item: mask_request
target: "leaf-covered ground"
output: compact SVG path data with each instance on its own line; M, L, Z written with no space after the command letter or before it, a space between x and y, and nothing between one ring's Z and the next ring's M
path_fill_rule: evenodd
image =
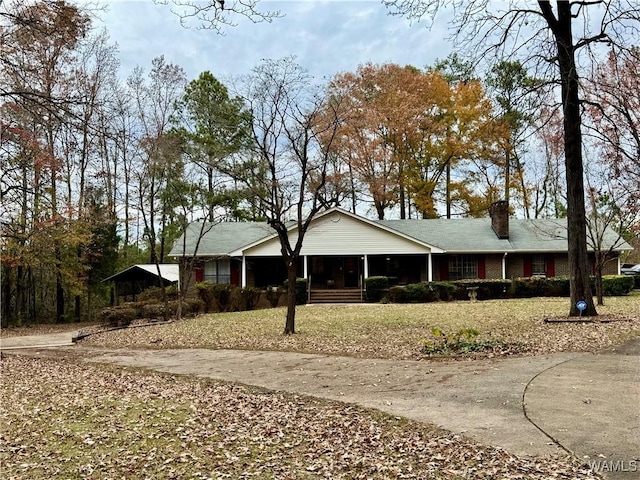
M94 326L96 322L85 322L81 323L46 324L38 324L21 327L2 328L0 331L0 337L5 338L21 336L42 335L64 332L76 329L77 330L83 329Z
M504 354L524 353L535 354L563 351L594 351L614 345L640 334L640 295L606 298L606 305L598 308L602 320L616 320L611 322L544 323L542 318L566 316L569 307L567 298L545 298L439 303L404 305L343 305L329 306L315 305L298 307L296 317L296 336L283 336L285 309L277 309L206 315L169 324L110 332L91 336L82 344L115 348L220 348L289 351L365 357L406 359L419 357L424 342L434 339L430 328L437 327L447 334L471 328L479 331L478 340L496 340L505 344L519 344L516 349L508 349Z
M6 355L1 361L0 462L3 478L28 480L60 478L113 479L117 478L156 479L260 478L289 479L320 478L370 479L397 478L437 479L448 478L499 479L577 479L600 478L570 460L555 458L517 458L501 450L471 443L460 437L432 427L348 405L184 377L177 377L134 370L75 363L71 361Z

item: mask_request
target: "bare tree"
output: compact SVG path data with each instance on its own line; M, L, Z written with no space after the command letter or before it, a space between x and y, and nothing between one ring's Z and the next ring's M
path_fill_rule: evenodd
M587 245L582 142L579 59L589 60L595 53L593 46L604 42L619 49L626 48L630 38L636 38L640 19L640 7L633 1L608 2L604 1L559 1L539 0L536 7L516 1L492 3L488 0L383 0L392 13L418 19L429 17L433 19L441 8L454 8L454 36L463 44L480 46L480 52L496 54L500 57L521 58L523 63L533 69L535 77L547 79L560 87L560 97L562 102L567 193L568 246L571 292L570 316L580 315L575 303L582 299L587 303L587 308L583 313L589 315L597 315L589 284L589 269Z
M336 136L341 112L340 98L327 97L317 90L313 92L308 74L290 58L280 60L266 60L241 82L238 93L243 97L252 116L251 134L253 141L248 158L226 168L229 174L244 184L259 201L262 213L276 233L280 242L282 257L286 265L288 282L287 301L287 314L284 334L295 334L295 286L300 255L305 235L314 217L323 210L338 204L342 197L340 166L334 162L331 153L331 146Z
M224 26L233 27L237 25L235 18L245 18L254 23L269 22L283 15L278 10L261 10L257 7L261 0L208 0L204 1L194 0L154 0L157 4L172 5L172 12L179 17L183 27L195 22L197 28L213 30L220 34L224 34Z
M632 225L637 222L640 211L640 206L636 203L635 212L621 210L621 205L628 205L628 198L617 198L615 187L610 183L599 188L588 186L588 206L587 229L588 241L594 252L595 281L597 302L598 305L604 305L603 298L603 271L606 264L618 258L614 253L625 243L623 233L629 230Z

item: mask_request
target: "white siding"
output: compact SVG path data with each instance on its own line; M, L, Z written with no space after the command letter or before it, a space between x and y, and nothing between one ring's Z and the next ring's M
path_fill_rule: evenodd
M338 212L334 212L320 218L313 222L304 239L301 255L330 255L339 256L343 255L408 254L422 254L429 253L429 248L404 238L400 236ZM245 251L245 255L252 256L277 256L281 255L279 240L275 238ZM297 237L294 231L290 239L293 245Z

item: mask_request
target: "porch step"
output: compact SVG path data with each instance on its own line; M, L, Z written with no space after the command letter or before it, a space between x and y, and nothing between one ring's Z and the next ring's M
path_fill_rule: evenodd
M362 297L360 289L335 289L313 290L312 288L310 298L310 303L362 303Z

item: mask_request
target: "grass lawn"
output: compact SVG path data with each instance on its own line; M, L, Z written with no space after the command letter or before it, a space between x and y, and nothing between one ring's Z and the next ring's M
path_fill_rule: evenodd
M543 317L561 318L567 315L568 298L546 298L495 300L476 302L455 302L405 305L391 304L335 305L331 306L315 305L298 307L296 317L296 335L283 337L285 309L273 309L231 313L202 315L196 318L147 328L129 329L93 335L82 342L86 345L121 348L218 348L291 351L377 358L394 358L403 359L420 357L423 343L434 340L430 329L435 326L447 334L471 327L479 332L478 341L491 339L508 344L519 344L506 353L546 353L558 351L593 351L619 343L640 333L640 292L635 291L633 296L605 298L605 306L598 307L600 318L611 322L543 323Z
M333 479L484 479L507 478L530 479L551 478L584 479L599 478L567 458L517 458L499 449L479 445L437 428L345 404L203 380L47 358L34 358L12 354L1 359L0 418L0 468L3 478L32 480L84 478L89 479L206 479L229 478L290 479L324 478Z

